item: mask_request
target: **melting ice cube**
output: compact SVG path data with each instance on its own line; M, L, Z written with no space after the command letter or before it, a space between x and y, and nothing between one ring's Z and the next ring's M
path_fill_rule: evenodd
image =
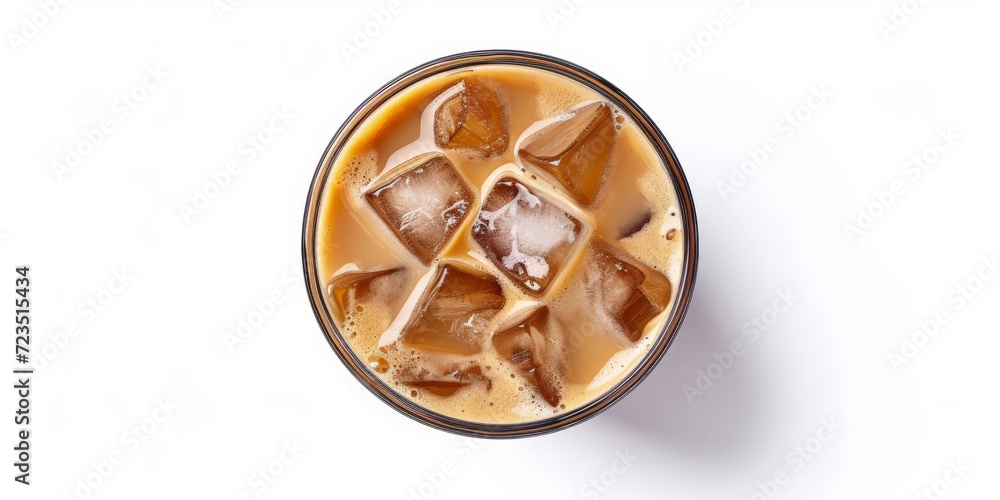
M503 272L528 293L537 296L542 295L581 240L582 224L555 204L538 195L522 182L510 177L505 177L497 181L485 199L472 229L473 238L483 249L486 256Z
M610 105L603 102L594 102L571 111L568 118L549 125L526 138L520 145L518 154L522 161L543 169L555 177L578 202L588 205L593 201L610 158L615 136L614 122Z
M509 143L509 113L507 99L499 85L493 82L475 78L466 78L445 91L445 99L434 113L434 135L436 145L441 148L458 150L474 157L494 157L506 151Z
M474 190L444 155L421 155L400 167L401 173L392 176L368 191L365 197L383 221L410 252L428 266L450 239L465 218L475 198Z

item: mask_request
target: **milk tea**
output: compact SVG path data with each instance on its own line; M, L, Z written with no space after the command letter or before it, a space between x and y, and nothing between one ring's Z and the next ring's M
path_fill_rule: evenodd
M511 65L482 65L429 77L403 90L368 116L337 155L320 206L316 246L319 275L326 281L326 300L342 339L376 376L404 397L433 412L471 422L503 424L535 421L571 411L601 396L629 373L659 336L672 308L684 258L684 234L676 191L655 148L622 110L589 88L557 73Z

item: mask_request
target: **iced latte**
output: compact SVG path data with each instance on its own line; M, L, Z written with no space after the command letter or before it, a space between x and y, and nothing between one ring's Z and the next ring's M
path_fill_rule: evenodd
M332 321L334 341L348 358L364 366L364 376L406 406L415 406L448 420L500 426L536 422L574 412L606 394L632 372L664 334L666 320L673 313L685 265L685 204L656 146L618 103L576 80L545 69L509 64L479 64L421 77L369 112L326 160L329 173L318 196L312 252L322 305Z

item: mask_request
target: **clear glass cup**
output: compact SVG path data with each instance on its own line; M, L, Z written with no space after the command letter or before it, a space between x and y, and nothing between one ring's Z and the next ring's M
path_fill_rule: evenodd
M646 113L617 87L587 69L554 57L530 52L502 50L490 50L455 54L431 61L408 71L389 82L366 99L347 119L334 136L322 156L310 187L303 224L303 261L306 286L314 312L324 335L336 354L362 385L391 407L407 416L432 427L457 434L486 438L509 438L539 435L566 428L593 417L627 395L650 373L670 345L683 319L690 301L696 274L698 245L696 214L689 186L676 156L665 138ZM338 331L324 296L324 280L318 275L315 246L320 205L336 158L355 130L377 109L391 98L415 83L434 75L483 64L496 65L517 65L555 73L587 86L621 109L645 135L657 151L677 192L681 219L684 230L684 259L680 282L676 285L677 295L659 336L645 355L628 374L603 395L576 409L537 421L512 424L488 424L461 420L431 411L400 395L375 375L349 346Z

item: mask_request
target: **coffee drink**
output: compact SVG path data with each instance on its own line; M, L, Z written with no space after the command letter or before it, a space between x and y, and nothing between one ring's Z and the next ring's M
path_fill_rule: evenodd
M626 112L592 88L554 72L518 65L484 64L433 75L415 82L369 113L334 156L319 205L315 239L316 271L325 288L323 296L339 336L357 359L398 396L437 414L463 421L502 425L537 421L574 410L595 400L630 373L660 337L674 305L685 262L685 228L677 190L654 145Z

